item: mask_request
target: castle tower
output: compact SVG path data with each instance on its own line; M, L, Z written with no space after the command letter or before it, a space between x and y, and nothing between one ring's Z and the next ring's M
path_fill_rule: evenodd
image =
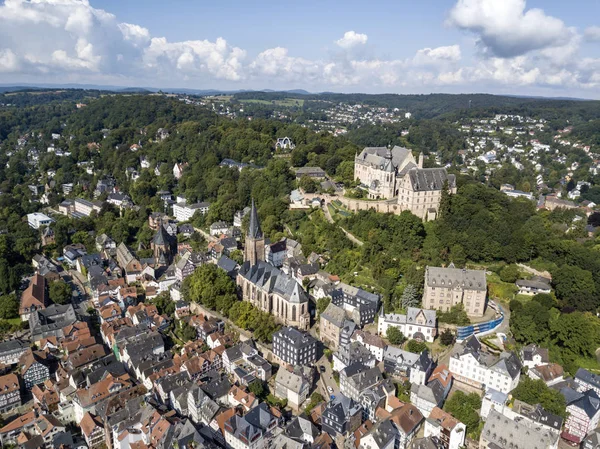
M418 162L418 168L422 169L423 168L424 156L423 152L421 152L419 153Z
M265 243L257 213L255 203L253 198L250 216L250 221L248 230L245 241L244 256L244 261L249 261L251 266L254 265L260 261L264 261Z

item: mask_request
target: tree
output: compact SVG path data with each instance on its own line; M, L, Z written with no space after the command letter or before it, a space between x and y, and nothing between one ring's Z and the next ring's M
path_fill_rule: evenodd
M196 329L183 320L178 320L176 326L175 333L183 342L193 341L197 339L197 334Z
M449 346L453 344L454 344L455 339L454 335L450 329L445 329L440 335L440 343L445 346Z
M184 282L184 296L192 301L200 303L206 307L228 315L232 305L237 301L236 292L236 286L228 275L214 264L205 264L195 270L193 274L187 277Z
M317 190L318 186L315 180L310 177L306 175L303 175L300 179L298 183L299 187L305 192L308 193L315 193Z
M406 350L413 353L420 353L427 349L427 345L423 342L418 341L413 339L414 340L409 340L406 346Z
M581 311L594 311L599 304L593 274L589 271L573 265L563 265L552 273L552 280L556 293L557 298L561 301L564 306L568 306Z
M409 307L417 307L420 305L420 301L417 289L414 285L410 284L405 287L405 288L401 296L400 301L403 308L405 309Z
M510 283L514 283L518 280L520 276L520 272L517 266L513 264L506 266L502 268L499 274L500 278L503 282Z
M443 409L464 424L465 424L467 432L470 436L477 436L480 420L481 398L475 393L466 394L459 390L454 393L446 402Z
M7 295L0 296L0 319L8 319L17 318L19 315L19 302L15 293Z
M237 250L237 249L233 251L232 251L229 256L230 258L240 265L243 264L243 253L241 250Z
M534 380L527 376L522 376L518 385L511 393L514 398L532 405L541 404L545 410L566 419L566 404L564 396L557 390L548 387L542 379Z
M443 323L452 324L460 326L464 326L470 324L470 321L466 312L462 304L456 304L458 305L452 306L450 310L446 312L442 312L438 311L438 321Z
M168 292L163 292L151 300L150 303L156 306L158 311L160 315L166 314L168 317L173 318L176 308L175 303L170 297Z
M324 298L319 298L317 301L316 307L319 315L323 313L326 309L330 303L331 299L332 298L326 297L322 297Z
M390 326L387 328L386 335L387 339L389 340L390 344L395 345L400 345L406 341L406 338L398 328L394 326Z
M269 390L265 388L264 384L261 380L257 379L248 384L248 388L249 392L254 394L257 398L262 399L264 400L265 392L266 394Z
M49 297L53 303L63 305L69 303L71 299L72 295L72 290L69 284L60 280L52 282L49 289Z

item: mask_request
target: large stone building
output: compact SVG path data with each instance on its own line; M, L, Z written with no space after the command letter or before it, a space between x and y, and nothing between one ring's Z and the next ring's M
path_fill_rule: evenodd
M242 296L245 301L249 301L256 307L273 315L281 322L288 326L294 326L304 330L308 329L310 325L309 300L308 296L299 283L291 277L272 265L264 261L264 252L265 242L258 218L255 205L253 200L248 233L244 248L245 260L237 275L237 284L241 290Z
M427 266L425 276L425 286L423 300L423 307L426 309L434 309L442 311L449 311L454 305L462 304L466 312L469 316L483 316L486 308L487 288L485 270L471 270L455 268L452 263L448 268L432 267Z
M358 180L367 192L370 199L389 199L396 198L401 210L408 210L425 220L435 219L439 208L443 188L446 181L449 193L456 193L456 180L454 175L449 175L445 168L423 168L423 155L421 154L417 162L409 149L395 146L391 149L384 147L366 147L360 154L355 157L355 167L354 178Z

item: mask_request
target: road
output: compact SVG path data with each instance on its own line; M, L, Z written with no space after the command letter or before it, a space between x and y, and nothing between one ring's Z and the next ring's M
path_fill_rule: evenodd
M360 246L364 245L364 243L342 227L338 225L337 225L344 233L348 239L352 241L356 245ZM330 213L328 206L326 204L322 206L322 209L326 218L330 223L335 224L336 224Z
M199 233L204 237L207 242L216 242L219 240L214 236L212 236L208 233L200 228L198 228L194 227L194 230Z
M319 373L318 389L319 393L323 395L323 397L327 399L332 395L336 396L339 395L339 388L333 376L333 372L331 364L325 355L324 355L317 361L316 366ZM328 387L332 387L333 393L328 392ZM325 368L325 372L321 372L321 367Z

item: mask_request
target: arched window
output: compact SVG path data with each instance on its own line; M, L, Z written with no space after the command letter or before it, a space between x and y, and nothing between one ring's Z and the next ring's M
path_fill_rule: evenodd
M296 307L295 304L292 308L292 321L296 321Z

